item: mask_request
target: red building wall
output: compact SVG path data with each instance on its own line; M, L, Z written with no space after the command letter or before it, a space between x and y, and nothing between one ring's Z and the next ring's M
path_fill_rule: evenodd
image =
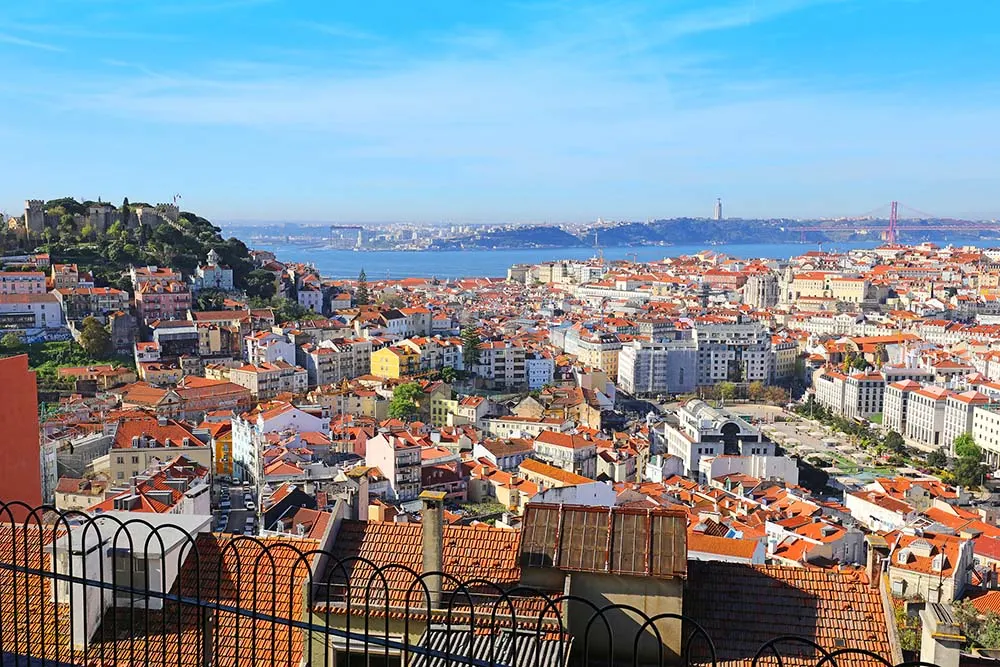
M37 391L35 372L29 371L27 355L0 359L0 501L20 500L33 507L42 504L41 489L40 454ZM9 516L0 516L0 522L10 520Z

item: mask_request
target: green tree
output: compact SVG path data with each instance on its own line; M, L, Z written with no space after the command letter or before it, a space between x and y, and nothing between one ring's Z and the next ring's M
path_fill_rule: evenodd
M764 395L764 400L772 405L785 406L789 401L789 397L788 393L784 388L775 386L769 386L765 388Z
M362 306L370 304L370 296L366 273L364 269L362 268L359 274L355 294L355 305Z
M755 403L759 402L765 395L765 386L763 382L759 381L754 381L749 384L747 388L747 395L748 399Z
M423 391L419 384L413 382L409 382L397 386L393 391L393 395L388 408L388 414L390 418L409 420L418 413L419 399L422 395Z
M948 458L946 453L941 449L936 449L928 454L926 458L926 462L928 466L942 469L946 467L948 463Z
M212 289L199 291L197 299L197 306L199 310L206 311L214 311L223 309L224 305L225 295L220 291Z
M83 320L80 335L80 344L89 356L96 359L103 359L110 355L111 349L111 337L108 331L94 316L89 316Z
M886 435L883 441L884 446L891 451L898 453L904 450L905 443L903 437L899 433L894 430L890 430Z
M270 299L276 294L276 288L274 275L270 272L262 269L257 269L250 272L246 278L246 291L249 298Z
M461 338L463 349L463 360L466 372L474 373L480 358L480 346L482 341L478 331L474 326L467 326L461 332Z
M441 369L440 374L441 380L449 384L453 384L457 378L458 374L454 368L450 366L446 366Z
M59 237L64 240L72 238L76 235L76 224L74 218L71 214L66 213L61 216L57 226L57 230L59 233Z
M984 482L986 474L989 472L988 467L982 463L979 457L967 456L957 458L954 462L952 469L955 484L967 487L978 487Z
M119 240L119 241L124 240L125 234L125 223L117 219L107 230L107 235L110 239Z
M5 334L0 341L0 348L10 351L20 349L22 345L22 340L19 335L13 332Z
M724 401L732 400L736 395L737 388L735 384L731 382L723 382L718 384L719 397Z
M982 455L981 449L977 446L971 434L967 433L963 433L955 438L953 442L953 450L956 456L960 458L970 457L979 460Z

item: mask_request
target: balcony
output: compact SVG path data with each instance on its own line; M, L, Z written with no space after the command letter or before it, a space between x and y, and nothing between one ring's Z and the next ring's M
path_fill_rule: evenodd
M4 665L263 665L391 665L429 667L472 665L479 667L560 667L574 665L761 665L789 667L859 667L893 665L890 661L837 640L836 648L824 648L811 638L787 636L782 627L768 627L768 619L744 618L759 625L758 634L733 639L726 625L706 624L703 608L693 610L697 617L664 611L651 616L628 604L593 605L578 594L546 593L514 581L460 580L439 571L420 574L407 565L371 566L364 558L341 559L342 543L319 549L316 540L281 535L258 538L224 536L160 521L151 529L138 514L90 517L77 513L38 512L20 524L9 519L26 508L0 505L0 663ZM818 617L821 607L803 600L796 627L806 630L830 626ZM153 551L161 566L136 568L134 558ZM750 571L761 587L768 581ZM733 613L735 623L744 610Z

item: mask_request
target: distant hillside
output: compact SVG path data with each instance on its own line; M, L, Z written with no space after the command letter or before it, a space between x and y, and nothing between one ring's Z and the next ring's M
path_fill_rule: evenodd
M437 239L431 244L431 249L448 250L458 249L545 248L557 248L580 247L588 245L581 239L557 227L547 226L531 226L488 232L481 232L448 239Z

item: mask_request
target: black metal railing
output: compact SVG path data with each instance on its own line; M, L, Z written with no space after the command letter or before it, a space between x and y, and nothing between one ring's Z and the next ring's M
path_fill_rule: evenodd
M0 502L0 661L4 665L261 665L388 666L561 667L567 665L731 664L735 656L720 656L715 640L695 620L674 612L651 615L625 603L600 605L584 596L546 592L511 581L504 585L482 579L460 581L444 572L421 573L400 565L380 565L361 557L340 558L307 539L213 535L193 517L178 517L170 524L161 517L136 514L91 515ZM893 666L884 656L846 647L830 650L807 638L773 636L754 653L737 657L748 664L822 667Z

